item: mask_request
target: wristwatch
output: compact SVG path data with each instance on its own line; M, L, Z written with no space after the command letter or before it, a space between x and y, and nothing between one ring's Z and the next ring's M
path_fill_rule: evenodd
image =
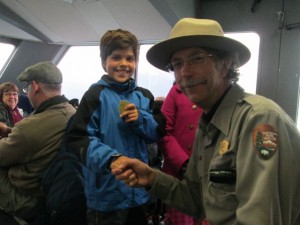
M111 163L121 156L123 155L118 153L117 154L113 154L109 159L107 163L107 166L106 167L109 172L111 171Z

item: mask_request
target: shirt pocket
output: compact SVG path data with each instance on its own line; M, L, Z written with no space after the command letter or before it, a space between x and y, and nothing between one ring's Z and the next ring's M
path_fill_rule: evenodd
M235 187L236 189L236 152L230 148L220 154L219 150L214 152L216 153L212 159L210 163L208 174L209 183L208 186L208 192L210 197L210 201L213 202L215 206L224 209L229 210L236 209L238 205L238 202L236 198Z
M227 210L234 210L238 207L238 203L235 192L235 185L222 184L210 182L209 184L208 191L210 197L210 201L214 206L215 207Z

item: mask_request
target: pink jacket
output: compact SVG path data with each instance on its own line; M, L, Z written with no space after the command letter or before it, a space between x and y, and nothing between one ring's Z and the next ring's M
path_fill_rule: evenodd
M186 95L182 92L176 83L171 89L168 94L162 106L161 112L165 115L166 119L166 136L160 140L160 145L162 149L164 154L164 158L163 171L178 178L178 173L180 169L184 163L190 156L192 152L193 143L196 130L198 126L198 121L202 113L202 109L197 106L191 102Z

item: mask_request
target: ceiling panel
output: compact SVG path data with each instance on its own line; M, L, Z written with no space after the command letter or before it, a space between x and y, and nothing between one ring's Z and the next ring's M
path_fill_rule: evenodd
M103 33L110 29L120 28L129 30L137 36L140 41L151 40L158 40L166 38L171 28L169 24L153 6L149 0L67 0L2 0L3 3L14 12L19 15L27 22L47 37L44 39L53 43L62 43L76 45L98 43ZM20 38L36 40L33 33L27 35L24 31L18 34ZM7 24L0 27L7 30ZM23 27L29 25L23 22Z
M0 35L8 37L13 37L13 38L17 37L21 35L25 40L31 40L38 41L40 40L35 37L14 26L13 26L5 21L4 21L0 19Z

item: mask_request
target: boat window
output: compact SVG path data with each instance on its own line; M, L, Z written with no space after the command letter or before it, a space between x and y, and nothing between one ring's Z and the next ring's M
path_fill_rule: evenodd
M5 43L0 43L0 53L1 51L0 58L0 72L4 70L2 69L6 66L6 62L7 63L15 48L15 46L11 44ZM0 74L2 74L1 72Z
M64 77L63 88L63 93L69 98L76 98L81 99L82 96L92 83L94 83L98 81L104 73L101 63L99 50L99 46L75 46L70 48L58 65L58 66L62 71ZM154 44L142 44L141 47L138 68L136 78L138 86L139 86L149 89L155 97L166 96L174 81L174 75L171 73L165 72L155 68L147 61L146 56L147 50ZM256 33L250 32L245 33L229 33L225 35L243 42L251 51L251 58L247 64L240 68L240 79L238 83L249 93L256 93L257 72L258 62L259 43L260 41L259 37Z

